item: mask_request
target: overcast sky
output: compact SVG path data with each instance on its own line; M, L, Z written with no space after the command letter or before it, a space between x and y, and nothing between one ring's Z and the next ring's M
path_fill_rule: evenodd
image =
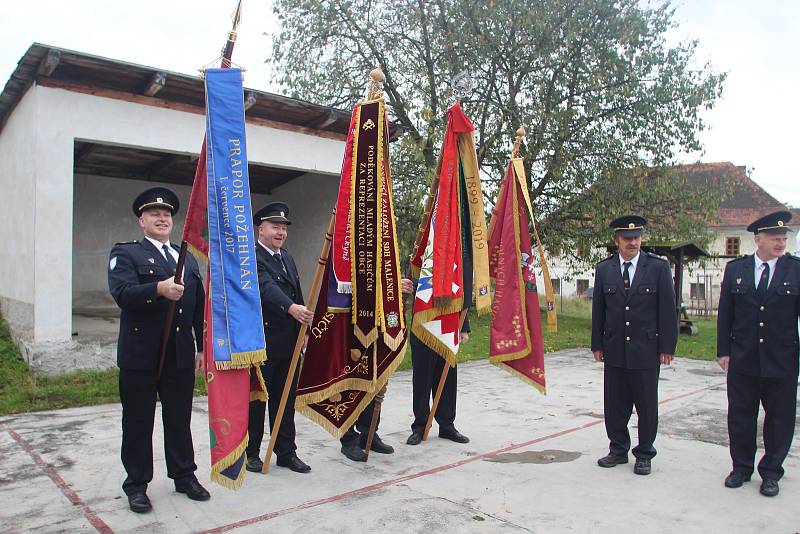
M678 4L679 29L671 34L672 39L699 39L698 64L709 62L715 70L729 73L722 100L703 116L711 129L701 134L706 153L686 155L682 161L728 161L751 168L753 178L780 201L800 207L800 166L795 161L799 141L796 131L800 122L798 99L800 84L800 0L681 0ZM4 3L0 32L0 84L4 84L30 43L37 42L184 73L193 73L218 57L228 31L235 0L139 0L132 2L101 0L28 0ZM270 52L270 33L275 26L269 0L244 0L244 14L234 57L235 62L247 69L245 86L275 92L270 73L263 61Z

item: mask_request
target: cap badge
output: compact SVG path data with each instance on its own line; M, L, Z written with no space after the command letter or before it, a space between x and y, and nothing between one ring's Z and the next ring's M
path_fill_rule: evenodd
M630 224L629 222L628 228L631 229L635 228L635 224L631 222Z
M742 278L737 278L736 281L737 284L741 284Z
M162 203L163 202L163 198L161 197L157 197L156 201L159 203Z
M783 225L784 227L784 222L782 221L778 221L778 226L782 227Z
M154 264L155 261L154 258L148 258L148 261L152 264Z
M285 213L282 211L281 210L280 215L281 217L285 217Z

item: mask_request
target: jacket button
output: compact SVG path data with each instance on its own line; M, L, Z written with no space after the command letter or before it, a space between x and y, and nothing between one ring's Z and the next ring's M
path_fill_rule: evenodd
M764 339L763 338L759 338L759 343L763 343L764 341Z
M630 326L630 321L626 321L625 324L626 326Z
M631 337L630 339L630 336L626 336L626 341L630 341Z
M180 326L177 326L176 328L176 332L180 332Z
M759 307L760 311L764 311L765 310L765 306L762 305Z
M140 331L139 330L138 327L134 327L133 331L134 330L136 332Z
M152 300L151 299L147 299L146 302L147 304L151 304L152 302Z
M629 306L625 306L625 310L628 311L630 310L630 307Z
M178 309L178 313L181 314L182 314L182 309Z
M787 289L786 294L790 294L790 290L788 290Z
M762 323L761 321L759 324L760 327L763 327L764 325L763 321Z
M650 293L648 292L650 292L650 289L648 288L646 288L646 292Z
M149 274L153 274L153 270L151 270L153 269L149 270Z

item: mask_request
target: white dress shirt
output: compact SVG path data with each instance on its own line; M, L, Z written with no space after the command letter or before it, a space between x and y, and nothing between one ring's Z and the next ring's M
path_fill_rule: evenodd
M164 251L163 246L166 245L175 263L177 263L178 257L178 253L171 245L169 241L165 243L161 243L161 242L148 236L144 237L153 244L161 253L164 258L167 259Z
M620 255L619 255L621 273L624 277L624 262L629 261L631 264L628 270L629 274L630 285L632 286L637 265L639 258L641 253L639 252L631 260L626 260Z
M758 253L754 253L754 265L755 269L754 274L754 278L756 289L762 274L763 263L767 263L769 266L769 274L767 287L769 287L774 274L778 256L766 262L758 257Z

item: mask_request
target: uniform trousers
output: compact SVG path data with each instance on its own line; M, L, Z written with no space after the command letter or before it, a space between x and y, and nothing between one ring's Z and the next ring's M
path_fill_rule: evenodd
M606 431L610 442L609 450L612 455L626 456L631 446L631 442L628 426L634 405L638 416L638 444L632 451L637 459L651 460L657 453L653 445L656 437L658 422L658 385L660 370L659 366L647 369L628 369L605 364L604 369L604 407Z
M157 396L161 401L165 456L168 477L178 482L193 477L197 467L194 461L194 453L190 426L195 378L194 369L176 369L174 345L168 351L160 381L156 380L156 370L141 370L119 369L119 389L122 408L122 436L121 459L128 476L123 483L123 490L128 495L146 491L148 483L153 479L153 451L152 440Z
M765 452L758 465L758 471L763 479L779 480L784 474L782 464L789 452L796 423L797 377L766 378L747 375L729 371L727 376L728 424L731 457L734 471L739 471L746 475L752 474L757 445L757 426L760 404L764 407L765 414L763 433Z
M248 458L260 457L260 449L265 429L265 413L268 406L270 431L274 425L285 383L289 370L291 359L268 360L261 368L263 377L269 393L268 401L251 401L249 405L249 419L248 424L249 440L246 452ZM300 367L299 364L295 370L293 381L289 394L275 443L274 452L277 458L284 458L293 455L297 448L295 442L296 433L294 420L296 391Z
M355 424L350 427L347 431L340 439L341 444L346 447L359 444L359 439L363 437L365 441L368 435L373 413L375 408L375 401L373 400L359 416ZM378 414L378 420L376 426L376 435L380 419L380 414Z
M444 365L447 365L446 361L412 334L411 338L412 360L412 380L414 421L411 426L412 432L423 433L430 413L431 400L435 395ZM440 431L445 430L453 430L456 413L457 381L457 366L449 370L435 416Z

